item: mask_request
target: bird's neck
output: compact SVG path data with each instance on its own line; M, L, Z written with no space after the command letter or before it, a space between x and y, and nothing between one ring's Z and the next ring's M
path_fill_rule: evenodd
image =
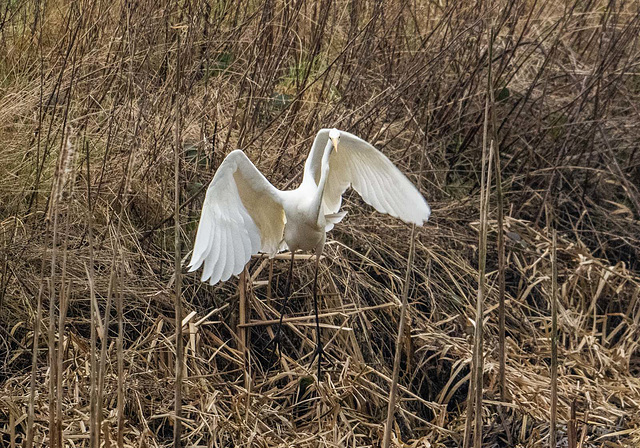
M318 222L322 211L322 202L325 188L329 173L329 158L332 148L332 143L330 139L326 145L323 154L321 165L321 175L313 198L311 210L314 212L313 218Z

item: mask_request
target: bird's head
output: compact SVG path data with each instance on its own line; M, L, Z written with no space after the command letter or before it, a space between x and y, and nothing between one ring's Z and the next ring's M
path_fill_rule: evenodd
M329 133L329 137L331 140L333 144L334 150L338 151L338 145L340 138L340 132L338 129L334 128L332 129L331 129Z

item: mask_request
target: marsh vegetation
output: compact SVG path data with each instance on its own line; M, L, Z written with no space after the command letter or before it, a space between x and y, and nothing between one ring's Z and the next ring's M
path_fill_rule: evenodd
M100 438L104 446L173 447L176 364L176 285L181 299L184 347L181 439L184 446L380 446L387 412L403 289L409 280L392 443L410 447L461 446L483 429L476 446L547 447L554 436L560 446L637 446L640 442L640 14L638 2L497 0L490 2L452 1L238 1L8 0L0 4L0 446L87 446ZM326 356L333 364L319 386L308 365L315 346L311 293L313 261L298 261L280 360L271 366L267 355L286 279L287 260L254 258L242 285L235 279L209 288L194 274L176 275L176 256L183 266L192 247L205 188L226 153L240 147L277 188L296 186L315 132L322 127L336 127L356 134L380 148L418 187L433 208L431 220L412 237L411 227L363 205L357 194L345 195L346 219L331 231L320 266L320 313ZM557 364L552 353L554 296L557 300ZM480 405L475 408L470 384L482 384ZM240 295L251 305L239 313ZM245 351L239 339L240 332L249 340ZM484 322L479 346L477 321Z

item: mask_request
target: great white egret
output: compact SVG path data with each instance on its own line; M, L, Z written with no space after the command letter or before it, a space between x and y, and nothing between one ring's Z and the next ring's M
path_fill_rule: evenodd
M262 252L272 257L280 250L289 249L292 254L283 310L289 296L294 254L297 250L316 252L313 293L316 318L318 368L320 372L322 348L318 318L317 289L318 262L329 230L344 218L346 212L339 212L343 194L350 185L375 209L419 226L429 219L430 209L426 201L416 188L387 157L367 142L349 133L335 129L322 129L317 134L305 164L303 180L298 188L286 191L277 190L257 169L241 150L234 150L222 162L208 188L202 210L189 270L194 271L204 264L201 280L214 285L242 272L252 255Z

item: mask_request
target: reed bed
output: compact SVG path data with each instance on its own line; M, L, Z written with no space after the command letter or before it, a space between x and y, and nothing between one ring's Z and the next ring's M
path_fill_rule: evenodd
M391 445L407 447L462 447L468 411L476 420L476 446L548 447L553 437L561 447L640 446L640 119L640 11L636 2L498 0L491 2L320 1L194 2L97 0L36 2L15 0L0 7L0 446L153 447L293 446L372 447L382 444L391 387L396 388ZM309 365L315 345L311 290L314 262L298 256L279 357L268 357L286 281L287 257L253 257L241 286L236 279L211 287L185 271L206 186L226 153L241 147L278 188L297 186L315 131L332 126L355 133L376 145L415 182L433 207L432 220L413 234L409 226L372 210L354 193L345 194L346 219L331 232L320 267L321 325L328 362L321 382ZM403 333L398 334L403 296L408 296ZM557 352L552 357L552 336L557 329ZM481 397L476 412L467 397ZM474 347L481 360L472 366Z

